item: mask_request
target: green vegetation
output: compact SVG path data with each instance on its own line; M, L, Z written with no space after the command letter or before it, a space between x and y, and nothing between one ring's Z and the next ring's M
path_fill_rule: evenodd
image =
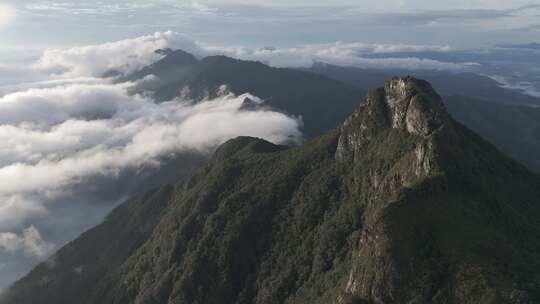
M408 78L397 102L391 105L387 98L390 87L372 92L364 106L342 126L300 147L277 146L259 139L242 137L232 140L220 147L208 164L190 179L131 201L118 209L102 224L58 252L53 265L43 264L9 290L1 303L154 303L255 304L286 303L290 304L343 303L540 303L540 178L500 153L492 146L448 116L437 97L423 82ZM411 103L419 94L422 104L416 108Z

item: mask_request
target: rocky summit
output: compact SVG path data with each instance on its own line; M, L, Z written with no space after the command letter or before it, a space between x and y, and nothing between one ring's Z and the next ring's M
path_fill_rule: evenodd
M230 141L220 147L208 164L191 178L133 199L118 208L100 225L66 246L7 291L0 301L5 304L46 303L202 303L206 304L337 303L540 303L540 178L501 153L489 143L453 119L447 112L440 97L427 82L412 78L396 78L386 82L383 87L370 92L358 110L337 128L299 147L278 146L259 139L242 137Z

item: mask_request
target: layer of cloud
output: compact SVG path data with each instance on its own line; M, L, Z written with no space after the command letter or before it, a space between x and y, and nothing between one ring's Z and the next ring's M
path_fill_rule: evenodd
M40 232L33 226L30 226L23 230L20 235L13 233L0 233L0 248L10 253L22 252L25 256L31 257L44 258L51 252L55 245L49 243L42 239Z
M303 1L291 3L252 1L147 1L112 0L105 3L85 0L78 1L10 0L17 6L20 26L9 28L9 34L2 40L4 45L67 45L97 43L124 38L128 35L137 36L153 31L173 30L188 33L196 39L210 44L237 45L263 45L270 43L283 47L312 43L326 43L336 41L365 41L377 43L438 44L451 43L458 47L480 47L501 43L522 43L538 40L538 6L530 5L532 1L453 1L442 3L430 1Z
M167 48L178 49L183 49L189 52L197 54L200 51L198 46L190 39L177 33L169 31L166 32L157 32L152 35L143 36L132 39L127 39L114 42L96 45L77 47L66 49L54 49L46 50L43 55L34 66L35 69L45 71L67 77L94 76L98 77L109 71L115 71L123 73L128 73L139 69L163 57L154 51Z
M106 83L105 79L93 77L58 78L56 79L40 80L40 78L36 78L35 81L29 81L28 77L28 73L32 73L32 69L27 69L27 78L22 79L18 82L12 84L0 85L0 96L8 94L34 89L43 89L56 87L65 85L76 84L99 84ZM2 71L2 67L0 67L0 74Z
M241 135L260 137L276 142L289 142L301 139L299 128L301 122L284 114L262 108L257 110L243 110L242 106L246 98L258 100L249 94L239 96L227 95L197 104L179 100L158 104L142 96L128 97L125 86L97 84L74 84L54 88L29 90L0 97L0 105L13 116L4 115L0 119L0 261L9 267L0 276L0 285L4 286L26 272L50 252L44 249L60 246L91 226L96 225L109 210L146 184L149 174L166 169L169 159L184 159L183 153L210 153L218 145L231 138ZM43 233L44 242L31 238L38 229ZM184 170L192 165L186 162L173 170ZM28 232L16 233L31 225L35 228Z
M121 86L105 85L72 85L60 88L31 90L25 92L10 94L0 99L0 132L1 144L0 193L11 194L62 187L68 182L90 174L106 173L121 167L149 162L162 155L185 149L194 149L203 151L239 134L263 137L275 142L286 140L289 135L298 136L297 121L280 113L265 111L240 111L243 100L249 96L234 97L229 95L194 105L176 101L157 105L141 96L129 97ZM20 182L24 177L25 183Z
M28 72L28 81L0 82L0 264L6 265L0 276L0 288L12 282L49 254L52 247L57 248L90 227L98 223L109 210L141 188L152 174L165 170L169 161L190 160L191 155L207 155L217 146L227 140L242 135L260 137L276 143L301 141L300 120L264 107L264 102L249 94L234 96L225 91L217 98L196 103L180 99L157 104L148 96L130 94L140 83L113 83L111 79L95 77L112 70L124 73L132 72L161 58L155 51L162 48L184 49L190 52L205 52L196 44L178 33L164 32L132 39L98 45L48 50L34 64L4 66L4 70ZM247 98L259 103L259 107L242 107ZM187 170L192 165L184 163L174 170Z
M386 44L340 43L309 45L292 48L278 48L268 47L255 49L243 47L206 47L205 52L222 54L236 58L260 61L275 67L309 67L316 63L324 63L342 66L351 66L364 68L417 70L421 69L462 71L478 65L472 62L445 62L431 59L412 57L404 58L392 57L393 53L406 52L410 53L431 52L448 52L452 49L448 46ZM373 54L386 54L386 58L368 58Z
M49 198L65 191L74 184L84 182L86 178L97 175L113 175L128 167L138 167L159 162L160 157L183 151L197 151L205 153L226 140L241 135L256 136L275 142L281 142L300 137L299 122L283 114L263 109L252 111L241 110L245 98L257 99L251 95L234 96L229 94L216 99L193 104L187 101L174 101L158 104L143 96L128 96L126 85L101 84L74 84L45 89L35 89L6 95L0 99L0 177L0 201L5 202L0 209L0 222L6 222L22 210L40 211L43 206L29 204L24 198L39 195Z
M78 15L91 15L123 13L134 13L140 10L148 10L166 8L192 12L192 13L209 14L217 10L203 3L194 1L188 1L180 3L176 1L152 1L138 2L118 0L116 1L110 1L106 4L100 3L96 3L92 1L62 2L55 2L35 0L26 2L23 7L28 10L36 12L59 13L66 13Z
M163 57L154 50L166 48L182 49L199 57L219 54L241 59L261 61L269 65L277 67L309 67L318 62L344 66L352 66L366 68L393 69L405 69L409 70L420 69L445 70L459 71L468 69L477 64L470 62L447 62L426 58L420 58L413 56L406 58L393 57L392 54L407 52L411 54L425 52L433 52L446 53L453 51L449 45L370 44L364 43L347 43L339 42L327 44L313 44L290 48L277 48L269 47L259 48L237 47L223 47L199 44L189 37L175 32L167 31L132 39L128 39L105 44L65 49L47 50L34 67L39 70L54 73L61 77L100 76L109 71L115 71L123 73L133 72ZM373 54L384 55L384 58L368 58Z
M291 5L302 6L307 6L311 5L322 6L335 5L368 7L372 8L376 7L383 8L387 10L412 9L453 9L458 8L477 9L482 8L499 9L510 8L519 5L524 5L532 2L526 0L517 0L510 3L506 1L492 0L455 0L443 2L436 2L428 0L411 0L407 1L399 0L386 0L374 2L369 0L338 0L330 2L325 0L300 0L292 2L283 0L272 1L270 4L266 1L258 0L208 0L207 2L215 4L238 3L256 5L282 5L287 6ZM159 0L155 2L161 2Z

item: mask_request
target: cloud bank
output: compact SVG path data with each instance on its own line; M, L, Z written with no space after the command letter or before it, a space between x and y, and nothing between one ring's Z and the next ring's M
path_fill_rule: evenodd
M540 89L533 83L529 81L513 81L506 77L498 75L485 75L498 82L499 86L506 89L514 90L518 90L527 95L540 98Z
M47 207L34 200L37 196L46 201L68 190L75 184L84 182L90 177L98 175L114 175L129 167L140 167L146 165L159 165L160 157L184 151L210 152L214 147L231 138L241 135L256 136L275 142L284 142L292 138L298 140L301 136L299 129L299 121L284 114L267 110L241 110L245 98L258 99L248 94L239 96L227 95L195 104L177 100L156 105L151 99L139 95L131 96L127 93L128 85L98 84L72 84L48 89L35 89L9 94L0 99L0 201L5 202L0 209L0 223L10 223L14 217L23 220L26 214L43 213Z
M115 71L123 73L129 73L139 69L163 57L154 51L165 48L180 49L196 54L200 52L199 47L190 39L183 35L170 31L166 32L157 32L152 35L147 35L132 39L127 39L103 44L87 46L75 47L67 49L54 49L46 50L40 59L34 66L35 69L67 77L74 77L89 76L100 77L105 73L111 71Z
M5 68L36 71L36 78L0 86L0 267L0 289L25 273L55 249L97 223L114 207L145 185L152 174L166 170L170 161L182 162L173 170L188 170L190 155L208 155L221 143L241 135L259 137L277 143L301 142L301 120L266 108L263 101L249 94L235 96L225 91L217 98L196 103L182 98L158 104L148 96L129 93L143 83L114 83L114 80L97 77L112 70L127 74L162 58L154 51L165 48L182 49L202 55L205 51L185 36L170 31L105 44L44 51L39 60L28 66ZM247 99L258 103L258 107L244 107Z
M133 84L103 83L77 83L11 93L0 98L0 196L0 261L7 268L0 276L0 286L4 286L26 272L55 249L84 230L96 224L111 208L131 194L137 182L144 181L145 172L155 172L170 159L185 153L207 154L224 141L240 135L259 137L278 143L301 140L300 121L281 113L266 109L262 103L258 109L246 109L242 107L246 99L263 102L250 94L236 96L226 93L220 97L195 104L188 100L178 100L157 104L147 97L139 95L131 96L127 92Z
M416 70L421 69L459 71L463 71L478 64L471 62L444 62L432 59L426 59L414 57L403 58L397 57L392 57L392 53L441 52L448 52L452 49L448 46L374 44L354 43L338 43L309 45L292 48L279 48L267 47L256 49L241 47L206 47L205 52L221 54L240 59L260 61L275 67L310 67L315 63L324 63L342 66L351 66L363 68ZM368 58L373 54L386 54L385 58Z
M22 231L20 235L13 233L0 233L0 248L3 249L9 253L15 253L20 252L29 257L45 258L55 246L43 240L39 231L34 226L30 226Z

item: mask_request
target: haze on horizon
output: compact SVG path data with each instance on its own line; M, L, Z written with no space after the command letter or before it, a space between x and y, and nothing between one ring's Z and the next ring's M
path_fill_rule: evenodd
M477 48L505 44L527 43L540 41L540 3L528 0L503 1L495 0L459 0L440 2L417 0L352 1L348 0L330 1L283 1L235 0L231 1L215 0L185 1L160 0L144 1L132 0L84 1L2 0L0 6L0 52L4 54L14 50L20 52L38 49L100 43L139 36L154 32L170 30L185 34L200 42L215 45L265 46L288 47L308 44L331 43L337 41L371 43L449 45L455 48Z

